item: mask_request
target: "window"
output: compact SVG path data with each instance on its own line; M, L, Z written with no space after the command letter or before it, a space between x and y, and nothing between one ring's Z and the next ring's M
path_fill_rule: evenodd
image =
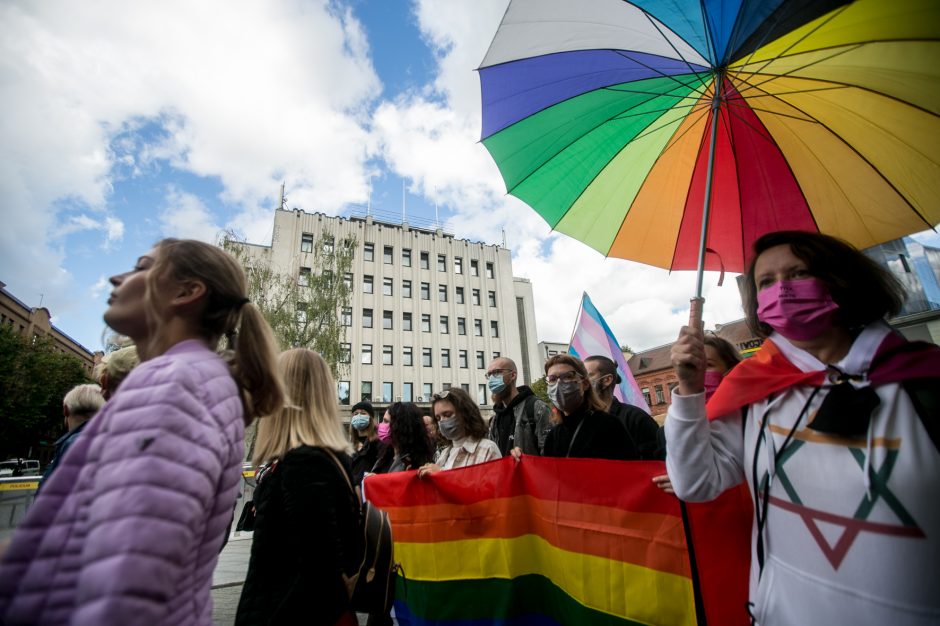
M491 337L495 338L499 337L498 325L498 321L491 321L490 323L490 327Z
M478 289L472 289L472 295L471 300L473 305L478 306L480 305L480 290Z
M479 369L485 369L485 364L484 360L485 356L483 351L476 351L476 367Z
M431 318L430 314L422 314L421 319L421 328L422 332L431 332Z
M341 405L350 405L350 381L339 381L337 384L337 393L340 406Z
M411 346L403 346L402 361L402 365L407 366L413 366L413 350Z
M307 321L307 303L303 302L298 302L298 303L295 315L296 315L295 319L298 326L302 326L306 325Z
M402 265L406 267L412 267L412 262L411 249L403 248L402 251Z
M363 275L363 293L369 294L373 294L373 276L369 275Z
M446 255L438 254L437 257L437 271L442 272L446 272Z
M429 269L429 252L420 252L420 269L426 270Z
M347 363L347 364L351 362L351 343L341 343L340 362L343 363Z
M478 404L482 406L487 404L487 385L483 384L478 384L477 400Z
M393 401L393 382L382 382L382 402L389 403Z
M457 331L459 335L467 335L466 328L466 319L463 317L457 317Z
M470 276L479 276L479 264L478 260L472 259L470 261Z
M442 334L449 334L449 318L445 315L441 315L439 322L439 332Z
M354 277L352 273L345 273L343 279L345 287L351 292L353 288L353 283Z
M450 349L441 349L441 368L450 368Z
M335 240L333 236L324 236L323 241L322 247L325 254L332 254L334 250L334 246Z
M370 308L363 308L363 322L362 324L363 328L373 328L373 310Z
M412 280L402 280L402 298L412 298Z
M382 365L393 365L393 346L389 345L384 345L382 355Z
M490 307L496 307L496 292L494 291L488 291L488 303Z
M348 327L352 325L352 307L343 307L341 314L341 324Z
M456 274L463 274L463 265L461 257L454 257L454 270Z
M663 404L665 401L664 396L663 389L661 385L656 385L654 389L655 393L656 400L656 404Z
M393 264L394 247L392 246L383 246L383 264Z
M469 384L467 383L461 383L460 386L461 389L469 394Z
M432 348L422 348L422 366L427 367L432 367Z
M361 354L361 364L372 364L372 344L363 344Z
M488 262L485 264L486 278L490 279L494 278L494 266L492 262Z
M423 300L430 300L430 285L426 282L422 282L420 285L420 298Z
M422 387L422 392L423 396L422 396L425 401L429 401L434 392L433 391L433 387L431 383L424 383Z
M324 279L324 283L327 289L332 288L333 282L333 274L332 270L325 269L327 270L323 270L322 275Z
M447 285L439 285L439 302L447 302Z
M412 312L404 312L402 315L402 329L405 331L412 331Z
M461 368L468 368L468 363L467 350L458 350L458 366Z
M474 336L482 336L482 320L478 319L474 319Z
M301 239L301 244L300 251L303 253L312 253L314 240L313 235L309 233L303 233Z
M465 301L464 296L464 287L455 287L455 300L457 304L464 304Z
M363 401L372 401L372 381L362 381L361 384L360 399Z
M370 242L366 242L364 245L364 261L374 261L374 244Z
M406 402L413 402L413 383L409 382L405 382L403 385L402 396L402 400Z
M494 351L493 354L492 359L494 360L498 358L500 358L501 354L499 351Z
M382 289L383 291L383 295L388 296L393 296L393 278L383 278L383 285Z
M393 311L387 310L383 312L383 329L389 330L393 329Z
M302 287L308 287L310 283L311 268L307 267L301 267L299 271L298 280L298 285Z

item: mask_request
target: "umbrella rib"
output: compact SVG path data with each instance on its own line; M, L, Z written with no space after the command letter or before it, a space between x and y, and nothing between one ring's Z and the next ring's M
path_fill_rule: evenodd
M681 61L688 67L691 73L698 73L693 68L689 61L681 54L672 42L663 32L649 12L642 8L636 5L641 11L651 24L663 38L663 39L673 50Z
M660 97L670 97L675 98L680 101L694 97L689 95L675 95L671 93L660 93L651 91L628 89L623 89L611 86L599 88L606 91L611 91L621 93L626 93L642 95L650 95ZM702 94L697 89L690 86L693 92L699 94L695 97L696 101Z
M810 120L814 123L818 124L827 130L850 150L853 152L864 162L905 202L912 212L926 224L929 228L933 228L933 225L888 178L868 158L863 155L853 146L838 133L815 117L799 107L780 98L773 94L763 92L768 96L791 108L795 109L804 115Z
M580 139L601 127L605 124L615 120L628 111L649 102L653 98L649 98L623 110L618 113L603 120L590 129L582 133L577 137L559 149L550 157L537 167L523 177L511 188L507 188L507 193L512 193L512 191L524 183L542 167ZM636 136L629 141L635 141Z
M768 65L776 58L783 56L811 35L837 17L848 8L848 4L837 9L826 19L795 41L780 54L764 62L760 69L764 69ZM743 66L748 65L753 58L757 51L761 49L766 42L766 38L772 32L773 28L768 28L759 43L750 54L746 62L735 72L734 76L736 79L743 70ZM775 21L780 23L780 16L778 16ZM795 2L790 6L796 7Z
M778 78L787 77L796 72L801 71L820 63L837 57L848 52L856 50L864 46L862 44L857 44L841 48L835 48L836 52L831 55L806 64L800 67L794 68L781 74L766 74L760 73L770 64L765 64L757 71L748 73L755 76L766 76L766 79L752 86L747 87L750 89L758 87L766 82L769 82Z
M687 88L693 88L691 84L679 80L675 75L671 75L659 70L652 66L642 62L637 59L630 56L629 52L625 50L611 50L615 53L639 65L648 69L665 78L667 78ZM690 65L686 63L690 70L692 70L692 74L697 75L703 73L694 71ZM679 74L679 76L683 76L687 74Z

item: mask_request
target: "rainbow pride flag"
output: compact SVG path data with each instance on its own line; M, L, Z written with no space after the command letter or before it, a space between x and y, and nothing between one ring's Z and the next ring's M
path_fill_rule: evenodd
M592 302L588 295L584 293L574 329L569 344L569 353L582 360L590 356L606 356L615 362L621 377L621 381L614 391L615 397L622 402L633 405L650 414L650 409L627 364L619 343L606 322Z
M684 521L678 500L653 486L650 478L665 472L663 462L625 462L579 459L555 459L525 456L520 463L510 458L419 478L414 471L370 477L365 481L365 497L391 515L396 557L404 571L398 580L395 610L399 624L420 626L537 625L605 625L647 624L691 625L704 623L705 603L695 578ZM743 590L746 585L747 561L722 565L716 569L721 578L713 587L721 599L714 607L714 624L747 624ZM708 547L720 559L727 559L719 542ZM716 533L707 530L701 540L712 542ZM746 528L739 543L746 547L750 530ZM718 606L730 599L736 607Z

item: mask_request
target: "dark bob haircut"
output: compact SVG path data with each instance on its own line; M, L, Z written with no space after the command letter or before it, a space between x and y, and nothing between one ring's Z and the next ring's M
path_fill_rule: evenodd
M898 314L904 303L904 289L900 282L887 270L846 242L828 235L799 231L779 231L763 235L754 243L752 260L745 276L743 302L747 324L758 336L767 337L773 330L757 318L757 289L755 277L756 261L763 252L780 245L788 245L795 256L806 263L809 273L826 285L834 301L839 307L834 323L851 331L886 317Z
M460 388L451 387L445 391L432 396L431 410L433 416L435 412L435 405L442 401L451 403L454 407L456 416L464 428L466 434L475 439L484 439L488 433L488 429L477 404L466 391Z

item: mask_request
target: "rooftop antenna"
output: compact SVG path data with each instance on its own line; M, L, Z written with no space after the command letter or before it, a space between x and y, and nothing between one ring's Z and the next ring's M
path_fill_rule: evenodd
M439 203L435 202L435 222L438 228L440 225L438 210L438 204Z
M502 234L502 246L503 248L507 248L506 234L505 228L501 228Z
M373 178L371 174L369 177L369 188L368 197L367 212L367 216L371 216L371 203L373 187L372 182Z
M279 201L278 208L284 210L286 202L285 193L285 183L283 180L280 187Z
M404 178L402 178L402 223L406 223L406 193L405 182Z
M37 308L42 308L43 298L44 300L44 295L42 292L40 295L39 307Z

